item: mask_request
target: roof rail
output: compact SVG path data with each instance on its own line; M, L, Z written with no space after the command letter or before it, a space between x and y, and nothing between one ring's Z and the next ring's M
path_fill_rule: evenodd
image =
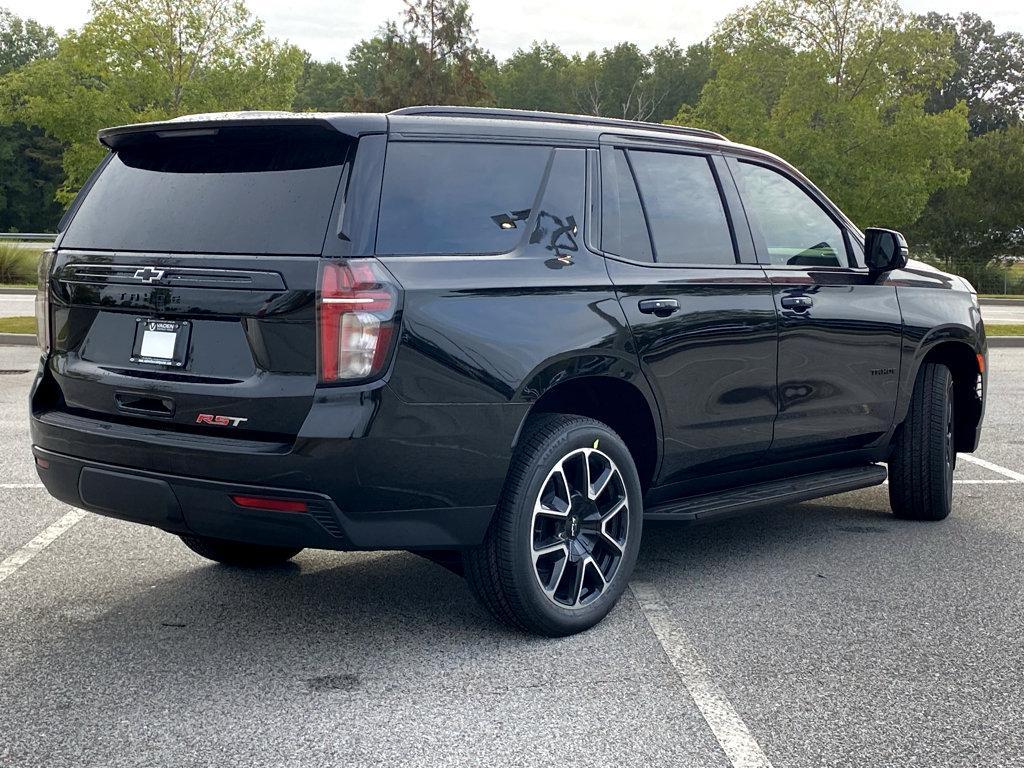
M412 106L394 110L387 114L394 115L427 116L461 118L475 118L551 122L583 125L606 126L610 128L631 128L722 140L728 140L724 135L710 130L648 122L594 116L574 115L561 113L498 108L451 106Z

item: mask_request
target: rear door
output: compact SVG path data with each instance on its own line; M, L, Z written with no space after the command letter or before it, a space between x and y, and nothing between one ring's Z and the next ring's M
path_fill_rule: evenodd
M843 221L817 191L782 166L750 158L732 158L729 164L739 186L759 257L770 280L779 320L779 355L778 372L779 412L770 459L780 461L865 448L887 434L893 421L901 358L902 319L894 285L879 285L863 265L863 251L856 232Z
M295 436L310 409L316 384L316 291L320 259L336 206L342 172L353 149L353 141L328 127L292 126L226 127L193 131L176 130L137 136L113 152L81 201L61 239L51 280L54 345L49 365L60 392L60 407L83 415L199 430L231 428L240 435Z
M602 145L602 249L609 257L607 265L632 331L640 362L658 397L664 433L664 456L659 483L668 484L754 465L764 456L772 440L775 404L777 337L771 286L755 258L748 231L737 226L732 210L739 200L722 157L694 150L611 141Z

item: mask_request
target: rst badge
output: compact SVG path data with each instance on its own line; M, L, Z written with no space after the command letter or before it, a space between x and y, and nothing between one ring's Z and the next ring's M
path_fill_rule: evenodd
M199 413L197 416L196 423L217 426L232 427L236 427L249 420L246 418L225 416Z

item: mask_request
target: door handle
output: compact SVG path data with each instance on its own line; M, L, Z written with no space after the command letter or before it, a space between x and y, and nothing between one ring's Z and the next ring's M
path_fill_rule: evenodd
M677 300L668 298L641 300L638 305L640 312L647 314L653 314L662 317L666 317L679 309L679 305Z
M807 310L813 306L813 298L806 296L788 296L781 299L781 304L783 308L792 309L799 312Z

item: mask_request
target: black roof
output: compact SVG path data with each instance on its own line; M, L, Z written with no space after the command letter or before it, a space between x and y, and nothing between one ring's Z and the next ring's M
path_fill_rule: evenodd
M103 129L98 132L99 142L112 149L150 137L229 126L291 125L296 126L319 126L353 136L392 131L403 133L438 132L450 134L483 134L518 135L595 142L602 133L626 134L659 138L675 138L693 141L727 142L721 134L701 129L608 118L547 112L475 107L418 106L399 109L386 114L374 113L309 113L252 111L190 115L165 121L127 125Z

